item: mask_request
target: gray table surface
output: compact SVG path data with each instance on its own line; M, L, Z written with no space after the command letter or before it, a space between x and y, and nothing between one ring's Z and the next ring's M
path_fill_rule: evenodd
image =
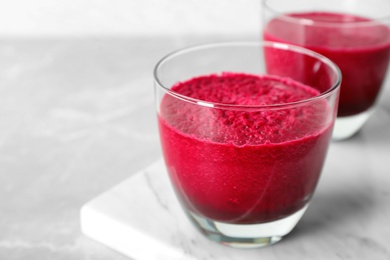
M79 210L83 204L161 157L155 117L152 72L154 64L165 54L177 48L196 43L212 41L218 38L186 37L173 36L157 38L150 37L138 38L90 38L56 39L38 38L14 39L0 38L0 259L128 259L123 256L87 238L79 231ZM378 111L357 136L336 146L347 145L349 150L370 148L370 156L375 158L375 146L381 146L380 152L388 151L390 161L390 87L388 83L378 104ZM370 170L389 173L388 162L383 160ZM331 207L335 212L329 212L329 217L347 214L348 208L338 212L338 207Z

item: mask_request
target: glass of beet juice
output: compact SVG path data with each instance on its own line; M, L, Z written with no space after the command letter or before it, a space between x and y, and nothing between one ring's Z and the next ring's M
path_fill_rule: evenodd
M281 42L301 46L310 49L327 57L336 63L342 71L343 80L341 88L338 115L333 136L333 140L341 140L351 137L360 130L374 110L376 102L387 73L390 54L390 0L296 0L292 1L286 0L264 0L262 5L263 23L263 36L264 40Z
M178 199L189 218L200 231L213 241L236 247L259 247L275 243L292 230L305 211L316 187L325 159L337 111L341 74L337 66L327 58L304 48L278 43L236 43L232 42L203 45L183 49L168 55L157 63L154 73L157 112L161 144L167 170Z

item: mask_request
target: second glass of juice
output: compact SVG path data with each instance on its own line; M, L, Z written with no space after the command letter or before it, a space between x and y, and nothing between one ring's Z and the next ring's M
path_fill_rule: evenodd
M381 89L387 73L390 55L390 0L296 0L292 1L286 0L264 0L262 8L263 20L263 38L266 40L298 45L320 53L333 61L340 67L343 77L341 88L339 108L333 138L339 140L349 138L360 130L374 110Z
M167 170L175 192L184 210L197 228L211 240L235 247L259 247L275 243L292 230L305 211L317 185L325 159L337 111L341 75L337 66L324 56L303 48L277 43L265 42L261 43L221 43L197 46L180 50L168 55L157 64L154 71L157 113L161 144Z

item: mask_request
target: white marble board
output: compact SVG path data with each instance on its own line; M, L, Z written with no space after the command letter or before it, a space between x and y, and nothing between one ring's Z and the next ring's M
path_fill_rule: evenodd
M378 130L376 135L362 133L348 142L332 143L320 183L309 209L293 232L280 242L270 247L248 250L229 248L210 241L202 236L192 225L182 211L174 195L162 160L156 162L84 205L81 210L81 229L85 235L133 259L167 259L171 260L182 259L233 259L357 259L390 259L389 239L390 235L390 171L385 162L390 160L389 139L383 139L381 146L379 138L387 134Z

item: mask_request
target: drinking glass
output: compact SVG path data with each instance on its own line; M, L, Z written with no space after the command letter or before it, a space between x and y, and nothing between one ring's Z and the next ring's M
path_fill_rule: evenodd
M300 47L270 42L225 42L190 47L173 52L160 60L154 70L154 80L158 121L161 145L167 171L178 200L188 217L203 234L212 240L230 246L244 248L267 246L278 241L292 230L306 210L317 184L325 160L334 122L336 117L341 74L337 66L324 56ZM255 84L263 85L268 91L261 91ZM304 96L292 100L293 95Z
M337 64L342 71L343 79L341 87L338 115L335 125L333 139L338 140L347 139L359 131L373 112L388 69L390 53L390 0L384 0L296 0L292 1L286 0L264 0L262 5L263 31L264 40L274 41L292 44L307 48L326 56Z

